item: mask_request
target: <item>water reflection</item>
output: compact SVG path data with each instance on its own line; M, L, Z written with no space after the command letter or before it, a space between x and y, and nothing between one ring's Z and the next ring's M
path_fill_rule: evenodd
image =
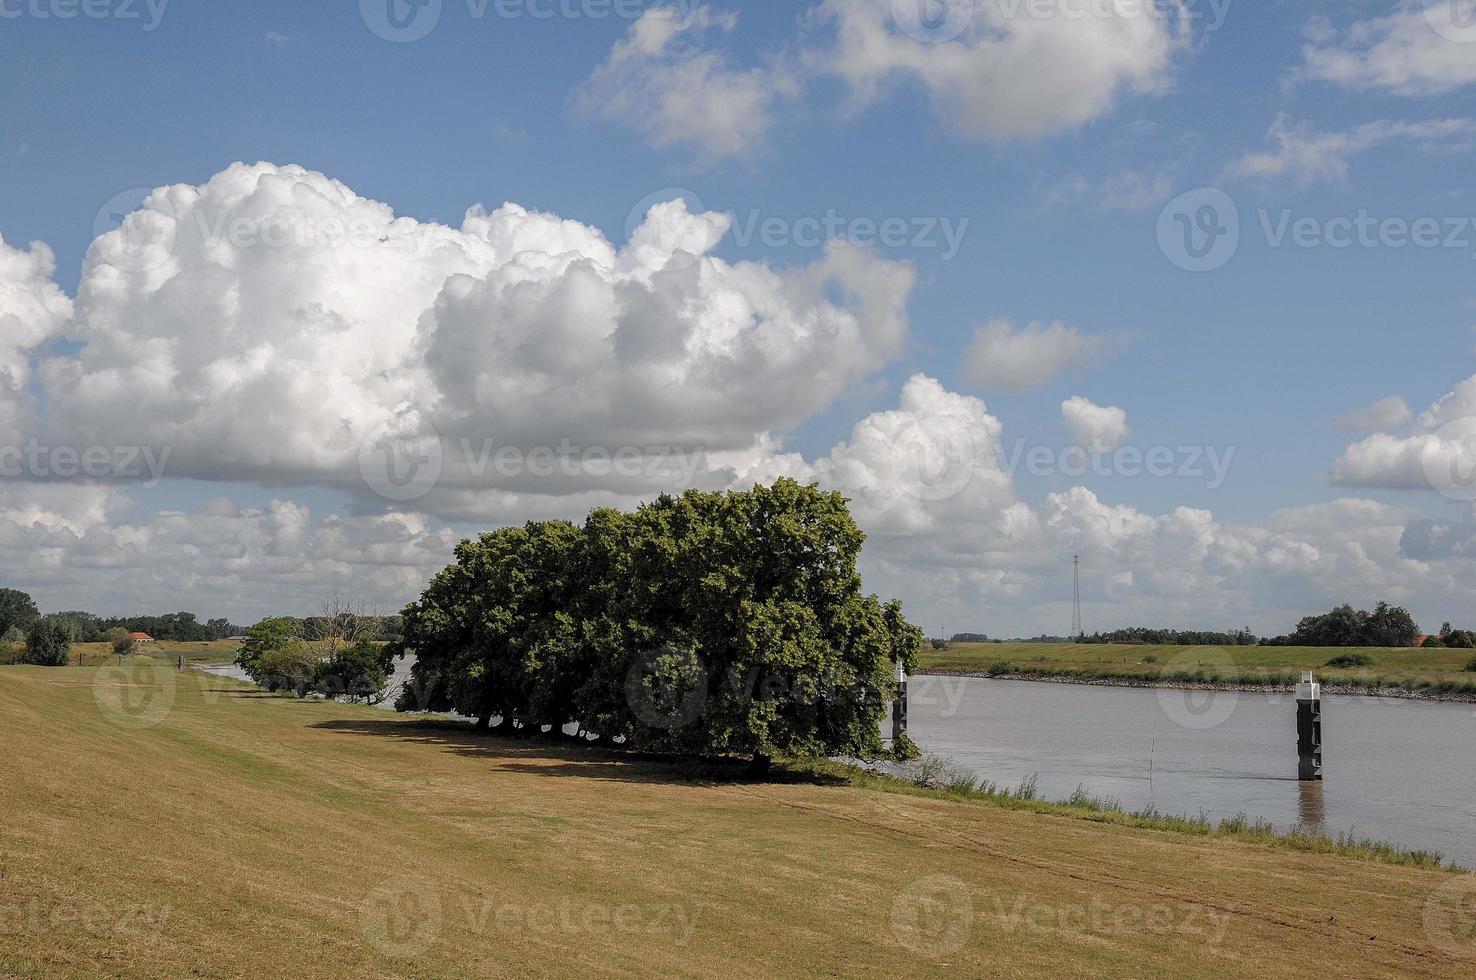
M1299 793L1298 806L1299 822L1305 826L1319 828L1325 823L1326 815L1322 781L1298 781Z

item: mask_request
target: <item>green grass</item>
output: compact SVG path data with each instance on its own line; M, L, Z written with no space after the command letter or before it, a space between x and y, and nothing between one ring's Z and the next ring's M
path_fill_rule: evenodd
M1427 929L1428 915L1463 879L1415 864L1385 864L1270 840L1255 826L1158 822L1085 799L1043 804L1031 790L956 786L943 793L823 763L782 768L771 782L747 782L742 763L689 765L559 744L478 738L466 727L418 721L353 705L283 699L192 670L0 667L0 828L0 977L43 977L876 976L1295 976L1473 975L1476 950Z
M1322 683L1363 689L1395 688L1432 693L1476 694L1476 680L1466 668L1469 651L1419 648L1358 648L1230 646L1220 647L1108 644L984 644L955 644L948 650L926 650L920 659L920 672L951 672L1006 676L1021 674L1055 678L1128 682L1209 682L1286 686L1296 683L1302 670L1314 670ZM1330 666L1328 662L1351 654L1367 658L1368 665L1348 668Z

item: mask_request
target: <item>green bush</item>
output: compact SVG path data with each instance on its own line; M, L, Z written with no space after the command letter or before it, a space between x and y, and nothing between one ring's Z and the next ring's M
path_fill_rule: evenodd
M1465 666L1465 670L1469 672L1476 672L1476 657L1473 657Z
M1329 668L1352 668L1367 667L1373 664L1372 658L1364 654L1344 654L1332 658L1323 665Z
M315 687L318 692L329 697L363 701L376 705L384 700L390 676L393 654L389 647L382 648L369 640L362 640L352 646L340 650L328 659L318 664Z
M296 639L282 646L271 649L262 654L256 664L258 684L272 692L287 692L302 695L312 688L317 676L319 661L305 642Z
M1018 669L1010 661L1001 659L992 662L986 667L984 672L986 677L999 677L1011 675L1017 673Z
M24 658L25 663L41 666L64 666L68 663L71 643L70 634L63 624L55 621L42 620L34 625L27 640Z

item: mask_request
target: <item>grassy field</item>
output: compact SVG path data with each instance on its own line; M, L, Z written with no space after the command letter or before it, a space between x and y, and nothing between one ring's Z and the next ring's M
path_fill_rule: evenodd
M232 663L240 646L240 642L223 640L206 642L184 642L162 641L139 645L130 663L146 663L173 664L180 655L184 656L187 663L194 663L214 665ZM72 648L72 664L82 666L92 666L116 664L117 660L109 643L75 643Z
M361 707L280 699L191 670L0 667L0 828L0 976L359 977L913 975L1471 976L1476 967L1470 915L1476 877L1085 820L930 795L883 792L797 772L757 785L719 768L695 778L664 763L572 747L493 740Z
M1476 673L1464 669L1476 651L1454 649L1227 646L1223 647L1091 644L955 644L947 650L927 650L920 659L922 671L1020 673L1138 681L1183 680L1217 680L1234 683L1295 683L1301 670L1313 669L1324 683L1370 686L1430 687L1476 691ZM1350 654L1365 654L1373 663L1365 668L1325 668L1329 659Z

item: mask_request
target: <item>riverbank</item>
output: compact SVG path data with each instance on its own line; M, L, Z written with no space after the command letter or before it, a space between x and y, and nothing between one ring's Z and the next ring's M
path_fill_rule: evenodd
M1131 825L1117 818L1085 819L927 792L882 791L847 772L782 769L770 783L746 782L739 765L690 771L667 762L577 747L476 737L466 726L426 723L359 706L272 697L199 671L5 668L0 671L0 753L10 761L0 812L7 833L0 847L0 974L21 976L302 975L308 948L313 976L570 975L1039 975L1461 975L1476 970L1476 952L1444 915L1476 882L1470 876Z
M1014 671L1007 673L992 673L987 670L923 669L915 677L974 677L998 680L1105 687L1278 694L1294 694L1295 680L1278 683L1258 682L1204 681L1191 678L1162 678L1094 674L1083 671L1060 672ZM1446 690L1436 686L1416 688L1389 685L1379 680L1358 681L1332 680L1322 682L1322 694L1375 697L1454 703L1476 703L1476 687L1454 686Z
M1213 647L1134 645L988 643L954 645L944 650L928 650L920 657L918 675L965 676L1098 686L1279 693L1291 693L1303 670L1313 670L1327 694L1476 703L1476 673L1465 669L1473 651L1413 648ZM1329 664L1348 657L1359 658L1355 664L1339 666Z

